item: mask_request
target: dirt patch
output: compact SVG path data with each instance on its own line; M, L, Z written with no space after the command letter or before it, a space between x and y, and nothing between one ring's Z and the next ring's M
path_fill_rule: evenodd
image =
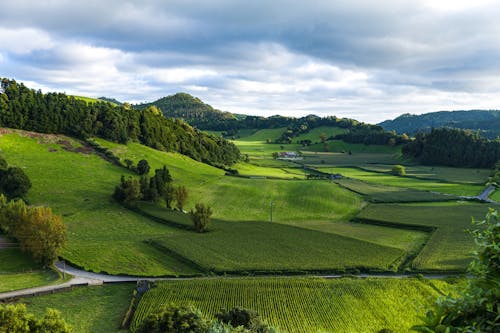
M58 150L52 147L49 147L48 150L50 152L57 152Z
M87 143L81 142L81 146L75 147L73 145L71 141L64 139L59 139L57 142L64 150L77 153L88 154L94 153L94 149L89 145Z

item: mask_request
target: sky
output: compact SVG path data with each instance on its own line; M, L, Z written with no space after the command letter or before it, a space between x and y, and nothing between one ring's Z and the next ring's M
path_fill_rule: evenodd
M345 1L245 0L150 0L130 1L108 0L60 0L14 1L0 0L0 77L12 78L36 89L93 97L106 96L133 103L151 101L180 91L189 93L220 110L238 113L269 116L277 114L293 116L316 114L321 116L334 115L375 123L406 113L417 114L442 110L500 109L500 2L496 0L349 0Z

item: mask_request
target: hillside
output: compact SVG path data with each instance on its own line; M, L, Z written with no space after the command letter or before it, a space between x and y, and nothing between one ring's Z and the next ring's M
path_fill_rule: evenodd
M469 111L444 111L428 113L420 115L404 114L392 120L387 120L378 124L386 130L391 131L395 131L400 134L405 133L413 135L419 132L429 132L432 128L447 127L462 129L467 129L479 131L480 135L492 139L500 135L500 110L471 110Z
M219 166L234 164L239 158L239 151L233 144L222 138L213 137L193 128L183 121L167 118L162 115L154 108L148 108L138 111L106 102L88 98L82 99L60 93L44 93L28 88L21 83L7 79L1 79L0 100L0 126L44 133L63 134L78 138L99 137L116 142L125 143L129 141L137 141L159 150L179 152L200 161Z
M237 116L229 112L222 112L203 102L199 99L186 93L176 93L176 94L161 98L153 102L133 106L137 109L141 110L151 106L155 106L159 108L166 117L181 119L200 129L210 129L222 123L231 123L237 120Z

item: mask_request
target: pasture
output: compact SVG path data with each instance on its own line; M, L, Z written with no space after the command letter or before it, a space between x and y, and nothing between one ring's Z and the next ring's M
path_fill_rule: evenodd
M207 279L184 281L169 281L159 282L142 297L133 320L132 332L148 314L165 305L171 303L182 305L193 305L210 317L224 308L228 309L237 306L248 308L257 311L265 321L287 333L320 332L377 332L385 327L396 332L405 332L418 321L417 316L422 314L423 307L428 306L432 299L454 287L442 281L422 281L414 279L386 279L382 278L362 279L343 278L339 279L305 278L241 278L239 279Z
M414 178L415 177L397 176L383 172L374 172L365 170L358 168L338 167L330 168L316 168L320 171L328 173L339 173L346 177L351 178L358 179L366 182L388 186L407 188L415 189L423 191L430 191L456 195L459 196L474 196L480 194L484 188L484 185L457 183Z
M434 229L426 245L412 263L412 268L421 271L464 271L469 263L474 245L473 237L465 231L471 228L471 218L482 220L491 205L487 204L464 202L451 202L447 203L392 204L380 204L370 205L359 214L357 218L368 223L388 224L397 227L421 227Z
M303 140L310 140L314 144L321 143L320 135L324 134L328 138L336 135L345 133L347 130L339 127L323 126L312 129L308 132L292 138L293 142L297 143Z
M127 330L121 330L120 326L129 305L135 285L127 283L125 284L112 284L100 286L78 287L73 290L29 298L24 298L18 301L26 304L29 312L33 313L37 316L42 316L45 312L47 308L53 308L59 310L62 316L72 327L74 333L87 333L104 332L108 333L123 332L127 332Z
M27 288L35 287L48 284L54 284L60 282L62 280L56 272L49 269L43 269L41 265L37 264L27 255L17 248L0 248L0 292L10 291Z

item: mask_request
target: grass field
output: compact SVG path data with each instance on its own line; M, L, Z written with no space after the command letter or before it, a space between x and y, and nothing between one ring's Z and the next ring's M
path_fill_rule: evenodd
M181 184L187 187L189 191L187 208L193 207L196 202L203 202L209 204L213 209L215 218L230 221L268 221L270 201L274 202L274 220L282 223L315 220L322 220L335 221L344 220L354 214L361 208L362 200L359 196L328 182L320 181L258 179L247 179L235 177L224 176L224 171L192 160L182 155L158 151L135 143L120 145L101 140L95 140L101 145L109 148L122 159L128 158L136 163L143 158L148 160L153 169L162 167L165 163L172 174L175 185ZM255 172L265 174L272 171L283 175L284 171L274 170L248 165Z
M409 188L425 191L431 191L456 195L459 196L474 196L480 194L484 188L484 185L464 184L453 183L441 181L437 181L392 175L388 173L366 171L358 168L338 167L334 168L328 167L330 168L316 168L320 171L330 173L339 173L346 177L386 186Z
M490 169L457 168L450 167L435 166L409 165L411 166L405 166L407 176L409 176L424 179L435 179L453 183L476 184L484 185L491 173ZM385 165L383 164L377 165L372 164L363 166L363 168L369 171L384 172L390 172L392 168L392 165Z
M353 143L348 143L341 140L329 140L325 142L328 144L328 152L347 152L351 151L352 154L361 153L393 154L397 154L400 155L401 147L397 146L377 145L369 145ZM325 152L324 143L318 143L307 147L307 150L315 152Z
M246 131L241 131L239 135L240 137L237 141L258 142L266 143L269 139L269 142L273 142L279 138L286 130L285 126L280 128L268 129L261 129L256 131L252 130Z
M497 189L497 190L489 197L493 200L497 202L500 202L500 190Z
M0 250L0 292L3 292L33 287L61 282L59 275L55 272L48 269L44 269L33 261L30 257L19 250L15 248L5 248Z
M403 250L392 247L383 246L347 236L331 233L305 229L276 223L264 222L243 222L237 223L214 220L209 227L209 232L202 234L195 233L191 231L181 230L169 236L152 238L153 244L159 248L176 254L194 263L194 267L198 267L203 271L210 271L218 273L252 272L259 271L336 271L348 269L396 270L404 254ZM153 205L141 204L140 208L149 214L165 221L172 221L183 226L190 227L191 223L188 217L181 213L159 208Z
M412 264L414 269L427 271L436 270L453 270L464 271L470 259L470 254L474 247L473 237L464 231L471 228L471 217L482 220L491 205L475 203L461 202L463 203L438 203L406 204L382 204L370 205L359 214L358 218L374 222L389 223L410 226L414 225L435 228L435 230L424 248L415 259Z
M375 203L378 202L384 203L399 202L422 202L443 201L447 201L457 199L456 196L430 192L413 189L399 187L380 185L382 184L370 183L354 179L341 179L339 180L335 180L335 182L348 189L360 194L364 195L367 200Z
M453 287L442 281L424 282L413 279L334 279L330 280L318 278L249 278L247 279L208 279L192 281L178 281L160 282L143 296L136 312L132 328L136 327L147 314L171 302L181 305L190 304L198 308L210 317L222 309L237 306L249 308L258 312L264 320L288 333L343 332L377 332L385 327L396 332L408 332L410 327L418 322L417 315L422 314L422 308L428 306L432 299L440 295L436 289L446 292Z
M14 133L0 136L0 147L2 155L13 165L21 167L29 177L33 185L27 196L31 204L52 206L57 214L62 214L64 223L68 226L68 245L62 254L65 259L88 270L145 275L174 275L181 273L172 268L177 266L176 260L144 243L145 239L169 233L171 229L148 219L124 208L113 201L111 195L122 174L130 174L127 170L113 165L94 154L86 154L67 151L56 142L63 140L72 143L72 139L60 136L48 135L35 136L26 132L24 136Z
M340 134L344 134L347 130L339 127L321 126L312 129L308 132L292 138L293 142L297 143L303 140L311 140L312 144L321 143L320 135L325 134L327 138Z
M277 167L261 166L257 166L253 164L247 163L238 163L231 167L238 170L239 175L246 176L259 176L275 178L288 179L305 179L305 174L302 168L298 167L293 168L289 167Z
M129 305L135 285L126 283L128 284L115 284L99 286L83 287L78 287L70 291L53 294L21 299L20 302L25 303L29 311L40 317L44 314L47 308L53 308L59 310L64 318L72 327L74 333L93 333L100 332L104 333L127 332L127 330L120 330L120 325Z
M301 163L316 167L339 166L365 166L375 164L400 164L402 163L399 155L390 153L380 153L372 152L352 153L350 156L348 153L334 152L321 152L303 151L304 160Z

